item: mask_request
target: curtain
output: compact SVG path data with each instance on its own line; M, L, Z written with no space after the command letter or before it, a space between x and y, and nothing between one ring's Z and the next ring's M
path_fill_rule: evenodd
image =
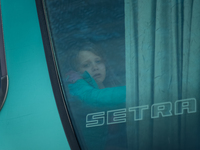
M125 36L126 58L126 79L127 95L126 99L127 111L127 133L129 149L140 150L160 149L161 150L186 150L190 149L195 150L200 149L200 118L199 114L200 98L200 8L199 10L200 0L125 0ZM186 109L182 115L175 114L176 108L176 101L179 100L192 99L193 97L196 101L196 111L190 114ZM158 118L152 118L152 105L164 103L171 108L171 115L163 117L161 113ZM138 115L137 111L130 111L130 109L128 108L139 107L143 108L143 116L136 116ZM141 119L136 120L134 119L138 117Z

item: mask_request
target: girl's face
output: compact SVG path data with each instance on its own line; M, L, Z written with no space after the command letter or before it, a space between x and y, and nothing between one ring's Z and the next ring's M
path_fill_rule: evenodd
M106 76L106 68L104 63L101 57L100 57L89 51L80 51L78 56L79 64L78 70L82 73L86 71L90 74L90 76L94 78L95 82L96 81L100 88L104 84L101 82L103 82Z

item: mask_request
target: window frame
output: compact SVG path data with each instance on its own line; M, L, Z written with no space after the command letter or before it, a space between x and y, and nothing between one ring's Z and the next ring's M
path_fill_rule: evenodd
M1 111L5 102L7 96L8 88L8 79L7 70L6 63L5 50L4 45L3 30L2 20L1 7L1 2L0 4L0 62L1 76L0 74L1 79L0 94L0 111Z
M72 124L68 109L67 108L65 101L64 94L62 90L58 72L56 64L55 57L53 50L53 46L52 42L50 38L50 32L48 26L48 22L47 17L45 11L45 7L44 0L35 0L37 9L38 16L41 32L43 43L46 59L48 69L52 87L56 103L60 117L65 133L66 136L71 149L74 150L80 150L81 148L74 130L74 128Z

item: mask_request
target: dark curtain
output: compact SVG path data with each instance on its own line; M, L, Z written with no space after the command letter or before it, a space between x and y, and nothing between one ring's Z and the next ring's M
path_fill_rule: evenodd
M149 108L143 110L143 118L140 120L134 120L134 112L127 112L127 132L129 149L140 150L148 150L152 149L167 150L200 150L200 118L199 120L200 81L200 0L125 0L125 14L126 64L127 108L138 106L146 106ZM197 110L190 114L186 109L182 115L175 115L175 103L177 100L192 99L192 98L196 99ZM160 113L158 118L152 118L151 115L152 104L170 102L172 115L164 117Z

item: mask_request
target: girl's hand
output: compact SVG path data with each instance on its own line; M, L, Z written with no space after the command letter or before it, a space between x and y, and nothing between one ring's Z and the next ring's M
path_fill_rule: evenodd
M72 70L65 75L67 75L67 79L66 79L68 83L75 83L77 80L82 79L81 74Z

